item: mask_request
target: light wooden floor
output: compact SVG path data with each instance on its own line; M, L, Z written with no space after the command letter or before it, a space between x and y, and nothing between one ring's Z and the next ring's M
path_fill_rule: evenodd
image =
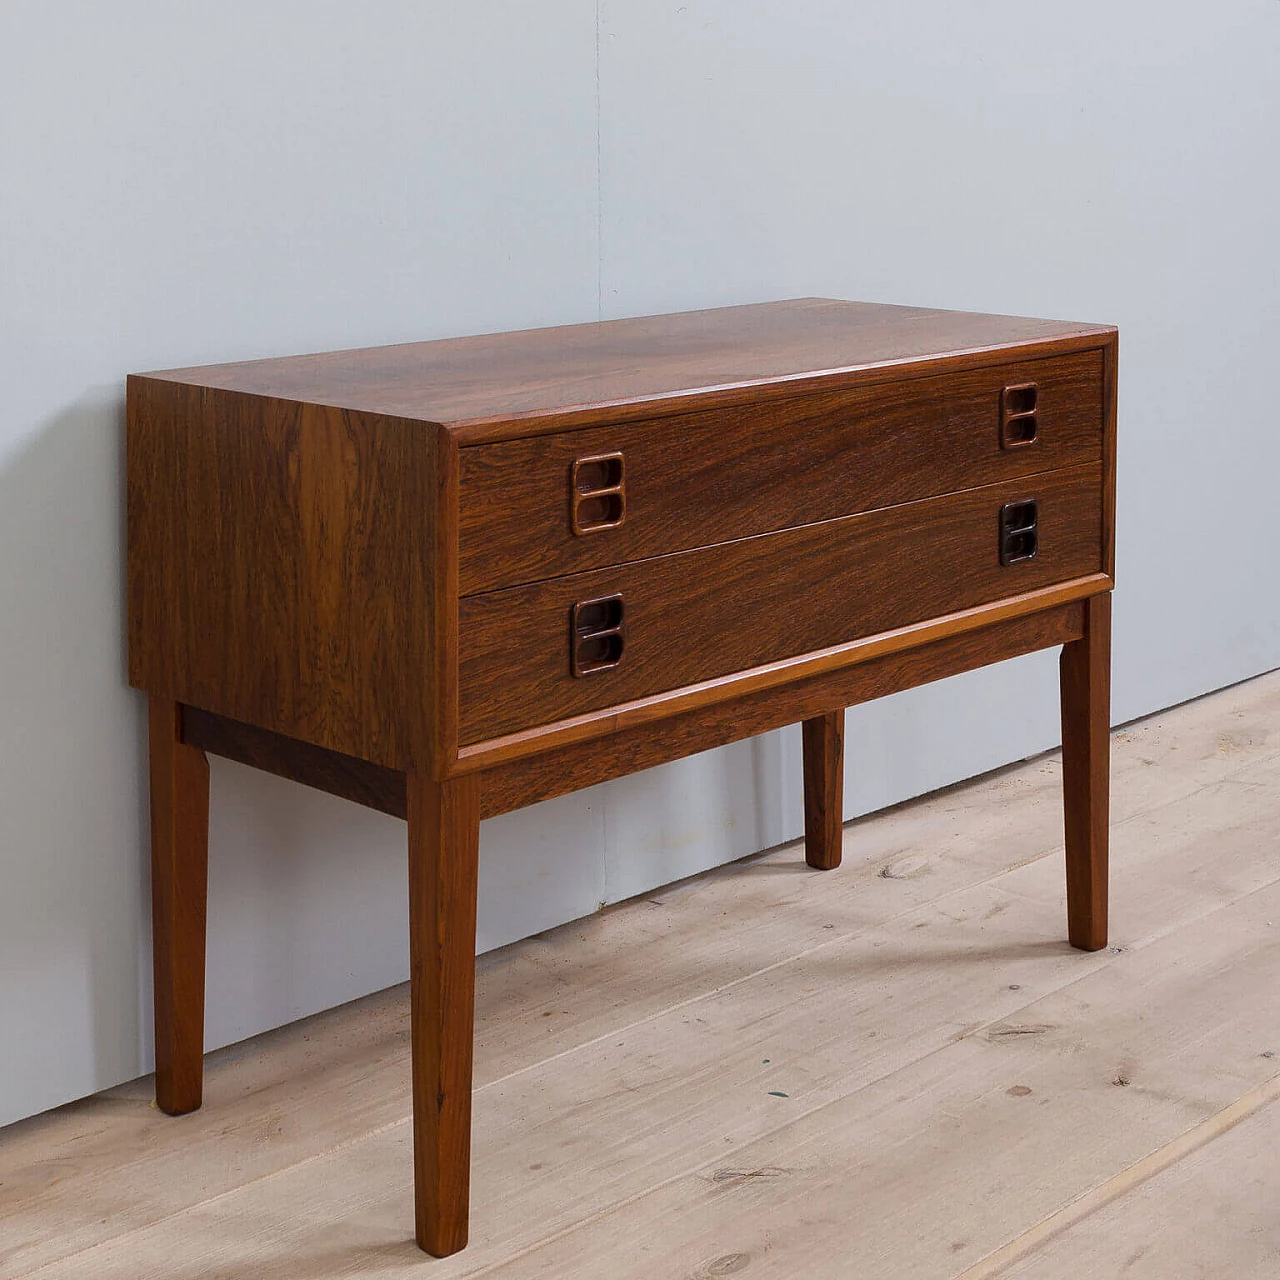
M1065 946L1058 759L1050 756L848 826L841 871L808 872L795 845L673 887L485 958L478 989L472 1246L449 1261L432 1262L412 1247L406 991L403 987L209 1056L204 1110L176 1121L153 1110L149 1078L0 1131L0 1275L54 1277L450 1277L843 1278L1280 1277L1280 759L1280 672L1151 719L1114 735L1112 949L1087 956Z

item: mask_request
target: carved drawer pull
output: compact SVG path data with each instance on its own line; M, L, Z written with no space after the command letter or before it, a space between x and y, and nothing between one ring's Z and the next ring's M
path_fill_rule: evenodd
M1038 504L1035 498L1005 504L1000 510L999 527L999 542L1000 564L1007 566L1033 559L1038 552Z
M570 497L573 533L579 535L616 528L625 521L625 464L622 452L578 458L572 465L570 481Z
M1021 448L1034 444L1038 437L1038 420L1037 416L1038 386L1034 382L1005 386L1002 391L1001 402L1001 447L1007 449Z
M623 622L624 608L621 593L610 596L579 602L572 608L570 644L572 675L579 677L615 668L621 660L625 639Z

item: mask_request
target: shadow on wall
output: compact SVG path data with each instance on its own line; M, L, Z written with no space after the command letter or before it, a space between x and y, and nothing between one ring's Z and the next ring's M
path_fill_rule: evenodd
M93 388L0 461L0 897L0 1124L138 1076L151 1065L149 874L145 699L126 685L123 386ZM208 1045L219 1045L395 982L407 975L403 824L321 794L220 761L213 765L210 878Z
M0 1056L0 1122L134 1074L144 1029L138 994L147 943L139 908L147 873L139 768L144 747L139 698L125 687L122 619L123 467L123 387L96 388L53 418L0 465L0 854L0 1025L29 1029Z

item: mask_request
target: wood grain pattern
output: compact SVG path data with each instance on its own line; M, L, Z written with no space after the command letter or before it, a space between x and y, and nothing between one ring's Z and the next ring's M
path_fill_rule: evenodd
M982 628L959 632L801 679L785 687L750 690L729 701L723 699L620 733L539 752L482 771L481 817L486 818L795 722L833 703L845 707L1040 649L1068 643L1083 636L1083 605L1079 602L1042 607L1025 615L997 620ZM183 739L187 744L401 818L407 814L405 774L193 708L183 708Z
M763 1262L786 1274L848 1276L850 1267L891 1270L919 1229L929 1238L911 1275L952 1275L1231 1101L1277 1065L1259 1057L1260 1010L1275 1008L1274 948L1257 890L1275 879L1273 834L1280 823L1278 677L1265 677L1129 727L1115 738L1114 817L1132 818L1121 873L1127 883L1122 955L1084 955L1056 946L1061 882L1057 759L1046 757L864 819L847 832L852 856L834 876L797 873L795 845L556 930L490 957L478 975L474 1203L469 1251L436 1269L405 1248L413 1209L405 1177L408 992L377 996L272 1034L211 1061L204 1111L177 1125L147 1108L143 1089L130 1085L6 1130L0 1146L0 1231L15 1275L58 1260L46 1280L125 1280L182 1273L194 1255L219 1275L288 1277L306 1256L311 1280L378 1266L390 1278L431 1270L528 1273L530 1247L579 1226L607 1243L661 1235L684 1202L693 1260L680 1276L750 1242L676 1196L653 1205L644 1196L684 1168L701 1172L678 1189L776 1212ZM879 1096L895 1108L892 1124L871 1104L822 1153L823 1195L846 1191L845 1214L813 1216L813 1181L793 1187L813 1160L739 1154L723 1125L744 1121L742 1142L801 1117L780 1109L826 1105L887 1076ZM1223 1183L1219 1200L1251 1214L1262 1235L1223 1233L1213 1205L1183 1199L1184 1239L1205 1236L1206 1275L1264 1275L1280 1141L1257 1149L1257 1187ZM1168 1205L1137 1205L1140 1239L1092 1223L1070 1263L1104 1258L1100 1276L1121 1275L1125 1258L1169 1226ZM967 1171L987 1174L980 1241L969 1236L973 1202L952 1194ZM1179 1274L1174 1250L1130 1268L1146 1280ZM829 947L799 973L793 958L856 930L863 941ZM761 1067L762 1056L804 1076L801 1091ZM785 1062L750 1051L766 1036L785 1045ZM1021 1026L1046 1033L987 1037L984 1029ZM767 1175L710 1182L707 1169ZM881 878L879 870L927 868L911 879ZM955 1130L953 1101L970 1107L969 1123ZM851 1226L850 1212L877 1236L872 1245ZM1088 1115L1088 1134L1055 1142ZM1027 1186L1045 1186L1049 1197L1027 1205ZM1078 1181L1060 1184L1067 1149ZM641 1248L628 1265L639 1276L650 1260ZM1218 783L1249 765L1248 785ZM971 1075L956 1057L979 1046ZM1033 1087L1030 1097L1008 1097L1011 1082ZM788 1272L790 1249L814 1247ZM1240 749L1220 750L1226 723ZM761 1014L786 1020L772 1035ZM920 1141L905 1156L896 1136ZM957 1027L981 1028L956 1044ZM1244 915L1225 904L1252 899Z
M419 1247L436 1256L447 1256L465 1247L468 1235L479 807L479 779L472 776L440 783L422 775L407 778L411 971L412 1060L416 1234Z
M1065 1280L1088 1276L1125 1276L1127 1280L1162 1280L1166 1277L1267 1276L1280 1258L1273 1190L1280 1184L1280 1094L1280 1074L1271 1077L1045 1219L989 1257L989 1271L956 1280Z
M130 682L140 688L384 765L431 770L449 709L435 706L443 688L435 659L448 625L432 607L438 573L438 472L433 433L418 424L132 377L128 397L128 573Z
M843 793L843 747L844 713L842 709L804 720L802 726L805 860L811 868L826 870L840 866L842 853Z
M748 400L739 408L522 439L462 450L460 525L461 593L470 594L819 521L1091 461L1103 457L1103 352L1094 351L759 404ZM626 463L626 516L620 527L589 536L573 535L568 481L576 458L622 452ZM1000 439L1001 389L1009 383L1034 381L1038 387L1038 439L1025 449L1002 450Z
M612 706L460 749L454 767L456 772L487 770L536 752L585 743L603 735L616 734L725 703L740 707L749 694L777 694L791 688L807 688L812 681L876 659L902 656L913 649L933 646L935 642L1083 600L1114 586L1106 574L1094 573L876 635ZM822 709L820 704L790 718L792 723Z
M461 604L460 739L465 745L865 636L1098 571L1101 554L1101 472L1096 464L703 549L462 599ZM575 680L571 672L567 624L573 603L618 594L625 599L626 641L621 663L608 672ZM1040 550L1035 559L1006 569L998 562L997 529L1000 505L1034 495L1040 508Z
M876 381L1098 346L1114 330L1108 326L812 298L509 333L157 372L152 378L443 424L461 445L683 411L695 402L705 408Z
M1103 479L1104 493L1103 516L1104 554L1103 561L1105 570L1114 580L1115 572L1115 524L1117 481L1117 440L1118 358L1118 334L1113 332L1109 337L1104 350L1103 419Z
M1105 593L1087 601L1082 638L1065 646L1060 659L1063 748L1063 787L1069 938L1072 945L1084 950L1098 950L1108 943L1108 833L1110 754L1110 666L1111 596Z
M1058 946L1043 898L1051 871L1045 863L896 920L878 936L818 950L723 1001L679 1008L640 1035L614 1036L589 1059L559 1060L499 1102L505 1119L535 1105L549 1120L526 1149L540 1159L553 1150L559 1163L523 1196L501 1194L476 1214L486 1280L704 1278L736 1271L772 1280L1012 1280L1018 1271L982 1265L1005 1244L1243 1098L1276 1074L1258 1052L1259 1026L1276 1027L1280 1009L1266 919L1280 907L1274 882L1221 907L1239 889L1173 883L1191 860L1159 858L1146 862L1147 890L1133 906L1133 954L1084 956ZM1272 1279L1275 1252L1252 1240L1242 1252L1263 1261L1257 1269L1148 1269L1117 1249L1119 1266L1050 1272L1055 1280ZM784 1109L769 1111L760 1042L785 1045ZM909 1039L911 1052L888 1065L858 1042ZM501 1179L514 1153L495 1141L481 1167L486 1178ZM998 990L996 1014L985 1014L972 992L982 982ZM348 1199L351 1226L371 1220L354 1185ZM585 1134L607 1135L584 1170ZM524 1238L501 1238L512 1217L527 1224ZM1220 1238L1223 1223L1205 1217L1202 1234ZM1249 861L1236 846L1229 884ZM644 1171L646 1183L617 1176L622 1169ZM1032 884L1039 899L1034 910L1021 893ZM1199 897L1199 912L1184 906L1188 892ZM543 1106L535 1089L557 1090ZM584 1094L597 1108L573 1106Z
M177 1116L199 1108L202 1100L208 838L209 772L205 754L181 741L181 710L172 700L153 695L147 704L150 769L151 866L156 1082L156 1102L163 1111Z
M542 800L823 714L829 706L847 707L1013 657L1079 639L1083 633L1083 604L1075 602L1043 607L1029 613L996 621L986 627L953 633L780 685L742 692L730 700L718 699L626 728L602 738L556 743L553 748L491 764L482 772L482 813L486 818Z
M420 601L429 616L416 612L410 621L431 628L425 668L407 670L405 685L410 704L404 710L425 739L425 749L419 753L423 769L438 778L449 771L456 757L459 734L459 705L458 682L460 644L458 611L455 603L459 593L458 535L460 462L458 445L445 433L433 436L431 503L427 519L427 538L422 554L432 564L429 585ZM423 684L431 691L424 701L418 691Z
M662 1035L701 1032L688 1003L705 996L734 999L741 979L832 940L826 922L857 930L877 947L828 968L785 1041L792 1056L813 1047L835 1068L829 1033L837 1029L886 1052L918 1031L954 1034L957 1016L956 955L933 944L965 945L971 989L998 1004L963 1014L981 1027L1012 1012L1007 1000L1044 998L1048 972L1028 980L1028 961L1070 983L1101 960L1112 996L1129 997L1145 931L1169 954L1184 950L1169 997L1182 1028L1193 1029L1200 1010L1187 987L1228 959L1181 940L1179 924L1198 932L1221 917L1205 913L1275 878L1272 833L1280 822L1280 672L1154 716L1114 736L1112 822L1130 821L1122 875L1136 889L1125 910L1123 955L1088 957L1056 946L1061 877L1060 771L1056 756L1043 757L862 819L845 831L853 857L832 877L800 873L795 844L549 932L487 957L477 968L472 1252L439 1269L450 1275L520 1254L529 1243L582 1217L572 1185L526 1176L513 1140L537 1163L555 1143L520 1114L527 1099L542 1099L558 1078L603 1103L598 1144L581 1145L584 1120L572 1109L562 1116L566 1153L597 1162L563 1167L585 1189L604 1181L612 1204L669 1176L671 1151L630 1165L637 1181L622 1186L635 1092L609 1088L598 1072L626 1073L654 1054L649 1017L677 1009ZM194 1251L227 1274L287 1277L319 1230L327 1243L311 1275L342 1275L373 1237L395 1255L391 1275L423 1270L404 1246L413 1203L404 1175L409 998L399 987L209 1056L204 1108L177 1126L148 1106L150 1081L137 1082L6 1129L0 1145L0 1230L8 1271L18 1275L105 1243L39 1280L128 1280L180 1271ZM1232 965L1217 980L1239 997L1242 1062L1256 1055L1257 993L1277 993L1269 949L1237 936L1256 987ZM1107 999L1074 1002L1082 1038L1099 1051L1096 1096L1136 1094L1113 1086L1115 1022L1096 1037ZM1013 1140L997 1119L998 1178L1011 1205L1023 1201L1022 1156L1058 1170L1061 1153ZM650 1103L706 1088L698 1103L734 1102L722 1073L699 1071L673 1089L664 1052ZM992 922L971 902L959 922L941 898L1008 872L993 888L1007 908ZM1011 1079L1007 1054L1037 1036L990 1043L988 1084L973 1093L1000 1101ZM723 1052L742 1066L759 1036L725 1027ZM694 1106L709 1156L725 1145L717 1116ZM832 1256L847 1267L853 1248L846 1223L830 1223ZM1134 1042L1149 1047L1150 990L1137 999ZM939 903L938 936L916 928L921 906ZM888 961L880 926L893 920L902 956ZM1021 994L991 980L991 963L1007 963ZM858 1075L872 1080L893 1067L858 1059ZM565 1054L590 1045L599 1058L576 1067ZM636 1028L621 1059L610 1030ZM761 1116L775 1115L779 1100L753 1092ZM873 972L890 983L869 1006ZM761 1011L755 994L739 1005L745 1018ZM851 1149L854 1164L867 1154L864 1134ZM748 1193L755 1179L715 1190ZM912 1178L928 1167L913 1161L900 1166ZM1227 723L1238 750L1221 750ZM721 1154L718 1167L749 1168ZM1206 860L1229 874L1204 876ZM848 980L849 1003L831 983Z
M182 707L182 741L202 751L241 763L343 798L402 819L406 817L405 773L192 707Z
M1070 934L1079 947L1105 940L1105 711L1108 604L1089 599L1113 586L1116 331L1097 326L808 299L775 304L132 377L128 397L129 680L151 694L159 1099L173 1111L199 1105L209 750L408 818L416 1224L419 1244L443 1257L467 1242L478 825L481 817L783 724L804 719L807 856L816 867L839 862L842 706L1036 648L1062 642ZM1031 552L1032 508L1018 511L1019 564L1000 564L1000 509L1036 501L1040 548ZM584 488L614 495L569 503L568 476L585 456Z

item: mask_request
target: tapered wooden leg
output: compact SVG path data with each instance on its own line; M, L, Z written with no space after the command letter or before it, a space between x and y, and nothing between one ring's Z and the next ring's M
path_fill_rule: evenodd
M468 1236L477 878L480 787L478 774L442 782L411 775L406 779L409 856L413 1103L415 1170L416 1239L421 1249L442 1258L465 1247Z
M172 700L153 696L149 700L151 855L156 1078L156 1102L163 1111L177 1116L201 1106L204 1017L209 777L206 754L181 742L181 707Z
M1108 846L1111 596L1105 593L1085 601L1085 636L1064 646L1060 659L1063 750L1063 776L1069 942L1082 950L1096 950L1106 946L1108 933Z
M842 852L843 744L844 711L839 710L802 722L802 734L806 863L817 869L834 869L840 865Z

